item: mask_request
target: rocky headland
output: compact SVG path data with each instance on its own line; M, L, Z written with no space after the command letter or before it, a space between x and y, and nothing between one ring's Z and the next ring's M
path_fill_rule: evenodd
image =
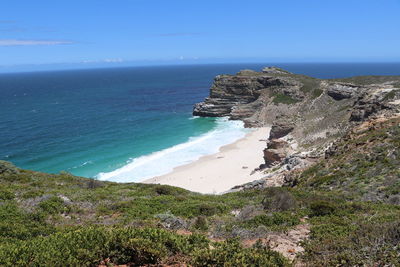
M400 76L374 76L356 77L341 79L319 79L303 75L291 73L285 70L275 67L266 67L260 72L249 70L243 70L234 75L217 75L210 90L210 96L194 106L193 114L199 116L227 116L231 119L244 121L246 127L261 127L270 126L271 130L263 152L264 156L264 163L258 168L265 171L265 178L242 186L236 186L235 190L246 188L276 185L283 185L286 177L290 171L307 167L328 155L336 142L345 136L353 129L366 121L374 120L378 118L389 118L400 114Z

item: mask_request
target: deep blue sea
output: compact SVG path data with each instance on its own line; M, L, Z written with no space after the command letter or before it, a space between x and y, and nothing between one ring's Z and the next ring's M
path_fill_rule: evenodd
M191 162L204 155L217 152L220 147L243 137L248 130L243 128L242 122L207 118L193 118L191 114L194 103L202 101L208 94L214 76L221 74L233 74L242 69L260 70L264 66L275 65L296 73L300 73L321 78L335 78L359 75L400 75L400 63L347 64L279 64L265 63L263 64L243 64L143 67L4 74L0 74L0 159L10 161L23 168L53 173L65 171L81 176L125 182L136 181L167 173L177 166Z

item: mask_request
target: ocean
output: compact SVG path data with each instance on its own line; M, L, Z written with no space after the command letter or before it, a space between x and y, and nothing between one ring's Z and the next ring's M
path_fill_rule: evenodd
M201 101L207 96L214 77L219 74L233 74L242 69L261 70L263 66L275 65L296 73L300 73L320 78L338 78L359 75L400 75L400 63L334 63L282 64L265 63L261 64L228 64L177 66L139 67L85 70L0 74L0 159L10 161L22 168L52 173L64 171L80 176L122 182L137 182L147 178L168 173L175 167L189 163L204 155L215 153L222 146L233 142L241 138L248 132L240 121L230 121L225 118L199 118L191 116L193 104Z

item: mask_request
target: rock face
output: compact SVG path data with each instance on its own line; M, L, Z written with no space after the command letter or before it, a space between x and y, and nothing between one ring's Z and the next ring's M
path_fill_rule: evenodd
M338 100L347 99L353 97L357 94L357 90L360 88L351 84L334 84L328 87L327 94L333 98L333 99Z
M291 123L286 121L277 121L272 125L270 133L270 139L275 139L283 137L293 131L294 127L295 126Z
M266 67L262 69L263 74L264 73L273 74L288 74L289 72L280 68L272 66L270 67Z
M395 101L399 96L399 88L395 88L400 82L400 77L379 77L373 76L364 78L335 80L323 80L293 73L274 67L266 67L260 72L249 70L244 70L234 75L217 75L210 90L210 95L202 102L195 105L193 111L194 116L215 117L227 116L232 119L244 121L247 127L262 126L272 126L271 135L277 139L281 135L292 131L294 138L308 142L324 139L329 135L338 135L350 121L360 121L375 113L388 108L388 93ZM356 84L357 80L363 84Z
M193 115L197 116L214 117L228 116L234 119L245 119L250 117L262 110L263 102L271 92L270 88L274 88L275 94L280 94L291 98L299 102L305 95L298 90L302 84L290 77L277 77L270 75L246 70L240 72L236 75L220 75L216 77L210 91L210 96L203 102L199 103L194 106Z
M279 163L286 158L288 152L288 148L289 146L287 142L283 140L279 139L273 139L268 142L267 148L264 151L264 157L265 163L267 167L270 167L278 163Z
M385 88L377 87L367 91L363 92L358 98L354 105L351 115L350 120L359 122L364 120L370 116L370 115L378 113L384 110L395 110L399 111L400 103L396 102L396 99L400 99L400 90L395 88ZM390 101L394 99L395 101Z
M217 117L230 115L234 106L242 104L246 104L256 101L260 94L260 91L263 87L256 77L250 76L232 76L220 75L215 78L214 83L210 91L210 96L203 102L195 105L193 115L200 116Z

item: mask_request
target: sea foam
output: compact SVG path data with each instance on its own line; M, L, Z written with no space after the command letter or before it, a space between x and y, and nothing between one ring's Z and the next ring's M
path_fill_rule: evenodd
M244 137L250 130L245 128L242 121L231 121L226 118L217 118L215 127L211 131L195 137L190 137L188 141L163 150L135 158L131 160L124 166L111 172L99 173L96 178L100 180L105 180L119 182L139 182L157 176L163 175L169 173L176 167L190 163L198 159L203 156L213 154L218 152L220 147L234 142L239 139Z

